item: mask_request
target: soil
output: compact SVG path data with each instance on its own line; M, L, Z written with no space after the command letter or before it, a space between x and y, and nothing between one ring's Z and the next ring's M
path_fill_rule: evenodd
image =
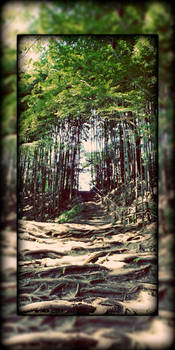
M63 224L53 223L45 223L21 220L19 221L18 264L19 291L18 304L20 313L30 314L85 315L141 315L154 314L157 309L157 260L155 228L154 224L148 225L143 228L139 228L138 224L123 226L111 223L111 219L100 202L87 201L87 197L83 204L83 210L71 222Z
M2 233L1 255L2 259L2 308L1 312L2 328L2 343L8 349L45 349L49 347L53 349L82 349L115 349L167 349L173 344L174 336L172 303L173 305L173 264L172 260L173 238L172 233L159 232L159 286L158 301L159 313L154 315L157 309L157 262L155 224L148 224L143 229L133 224L124 228L119 224L112 225L109 217L99 203L85 202L83 212L71 223L64 224L35 222L21 220L18 225L18 242L16 239L16 232L7 227ZM16 260L18 243L18 266Z

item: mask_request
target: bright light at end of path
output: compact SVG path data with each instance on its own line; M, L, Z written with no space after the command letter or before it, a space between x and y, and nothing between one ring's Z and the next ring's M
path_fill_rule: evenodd
M79 178L79 190L82 191L90 191L91 188L89 182L90 184L91 179L91 175L90 172L83 172L85 173L80 173Z
M84 148L85 151L88 152L93 152L97 150L96 145L94 140L93 140L92 144L90 140L86 140L88 141L83 141L82 144Z
M80 173L79 176L79 190L82 191L90 191L91 187L90 185L91 179L92 181L91 176L90 167L87 167L85 171ZM85 140L82 141L82 145L85 152L94 152L96 149L95 141L91 142L89 136L89 139ZM86 155L82 154L81 157L80 163L81 165L86 162Z

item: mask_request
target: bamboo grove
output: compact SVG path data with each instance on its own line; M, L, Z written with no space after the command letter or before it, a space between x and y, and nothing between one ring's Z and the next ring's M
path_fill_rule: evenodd
M55 218L78 193L79 189L79 175L83 167L90 166L91 170L92 186L105 196L112 191L118 196L122 193L124 197L123 206L129 206L135 201L135 220L137 220L138 207L141 206L142 220L147 212L149 220L149 201L156 202L157 180L157 88L157 68L157 37L152 35L142 36L91 36L68 36L20 36L18 44L18 189L19 217L43 221ZM86 152L86 165L81 165L81 155L84 140L88 140L95 145L95 150Z

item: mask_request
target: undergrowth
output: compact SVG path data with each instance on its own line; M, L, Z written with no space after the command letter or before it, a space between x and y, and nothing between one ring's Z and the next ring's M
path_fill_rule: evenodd
M83 207L84 206L80 203L75 205L69 210L65 211L60 215L59 216L55 221L59 223L64 223L68 222L78 214L82 211Z

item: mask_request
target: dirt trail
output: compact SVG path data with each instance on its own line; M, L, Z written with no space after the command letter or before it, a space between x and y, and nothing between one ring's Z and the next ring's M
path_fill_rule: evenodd
M159 316L133 316L120 317L119 306L120 297L125 309L126 314L135 309L127 303L138 301L137 294L131 289L125 296L119 293L130 285L134 289L140 285L146 288L153 286L153 294L155 284L150 277L151 269L155 269L155 265L151 263L152 267L145 275L146 282L142 282L143 275L138 279L138 270L144 267L143 260L135 264L135 270L125 281L113 280L113 294L98 296L101 281L97 280L99 272L103 278L102 286L104 291L105 287L111 287L110 280L112 283L110 272L116 273L117 266L108 270L98 270L96 265L104 267L104 263L99 264L100 256L95 263L90 262L85 265L80 260L78 266L82 267L81 273L76 273L77 265L74 260L86 255L90 258L94 254L99 254L111 248L119 251L108 256L111 258L118 257L118 262L125 258L126 265L119 271L129 272L134 265L132 257L138 248L137 257L155 256L154 248L155 234L152 225L147 225L143 231L133 226L127 227L126 233L120 225L113 226L104 222L103 233L99 231L99 235L95 239L91 234L92 242L88 238L88 231L95 229L92 225L81 224L84 234L84 240L75 237L77 224L38 223L29 221L21 221L19 225L18 242L18 248L21 252L18 258L19 262L17 275L17 247L16 232L7 228L2 233L1 257L2 261L2 279L1 283L2 297L2 307L1 314L3 343L7 349L48 349L49 345L53 349L81 349L83 343L83 348L89 350L96 349L100 350L116 348L121 349L134 349L138 348L149 349L166 349L173 344L174 334L174 315L172 308L174 297L173 289L174 279L172 258L173 254L173 237L172 233L165 235L160 230L159 251ZM89 294L88 309L84 305L87 300L87 293L80 299L83 288L90 288L95 287L96 294ZM66 264L68 270L63 266L61 277L53 277L52 274L58 274L61 260L64 256L70 259ZM68 316L57 317L59 304L59 311L74 310L75 316ZM17 302L19 297L19 305L31 309L33 303L33 310L27 311L20 315L17 312ZM27 275L18 283L23 285L23 289L17 291L17 276L23 273ZM106 318L105 306L109 315L111 304L117 309L118 304L118 317L116 312ZM80 288L76 291L72 285L66 286L66 284L80 279ZM61 279L65 278L65 288L59 287ZM76 295L72 299L68 294L68 290ZM49 307L44 309L44 296ZM83 317L85 311L93 313ZM135 307L137 306L141 309L142 304L140 301ZM98 317L98 311L104 316ZM137 241L138 237L142 238L141 242ZM113 245L110 239L114 236ZM96 225L96 235L99 230ZM97 307L94 313L92 307ZM96 270L90 272L94 266ZM40 316L41 311L46 314ZM43 274L38 276L40 270ZM41 254L38 259L39 249ZM71 253L69 243L72 247ZM44 260L46 265L52 266L44 266Z
M102 315L107 314L111 315L130 314L154 314L157 306L157 280L156 271L157 267L156 248L156 240L152 233L153 230L151 226L141 230L136 226L130 225L125 228L119 225L112 225L111 219L99 202L84 202L82 212L70 222L65 224L51 223L44 223L20 220L19 225L19 259L18 263L19 269L19 312L30 314L87 315L95 314Z
M86 224L88 223L90 225L94 225L98 226L99 225L103 225L106 223L110 223L111 221L109 215L107 215L105 209L101 206L99 202L89 201L83 203L83 209L78 217L75 218L71 221L74 223Z

